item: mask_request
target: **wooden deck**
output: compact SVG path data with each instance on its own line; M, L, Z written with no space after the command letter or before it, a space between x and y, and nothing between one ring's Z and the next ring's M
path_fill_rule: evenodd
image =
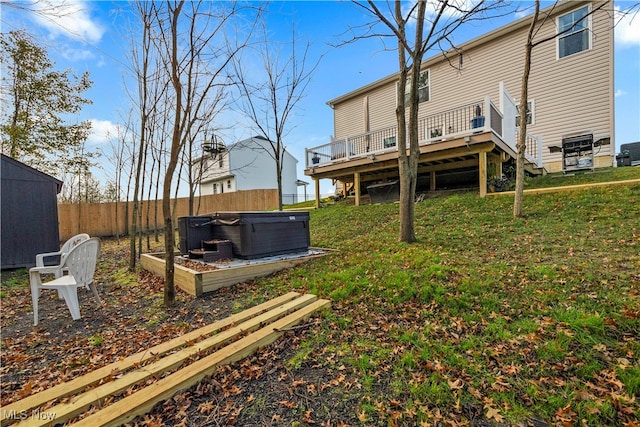
M60 424L80 417L72 426L114 426L129 422L139 415L147 413L158 403L170 398L177 392L195 385L222 365L234 362L275 341L288 328L307 318L316 311L330 307L330 302L309 294L303 295L292 292L284 295L128 357L70 381L66 382L3 407L0 422L1 426L13 424L17 426L42 426ZM113 397L122 395L121 399L113 401ZM135 386L136 391L128 393Z
M418 171L419 175L428 176L429 186L432 191L437 188L436 176L437 172L474 168L478 169L480 194L484 197L487 193L487 171L490 167L495 175L500 176L502 172L502 163L515 156L514 150L505 143L493 131L477 133L469 136L453 138L428 144L421 145ZM324 164L311 167L305 170L305 174L313 178L317 188L321 179L327 179L338 180L344 183L353 184L357 206L359 203L360 189L369 184L384 182L398 178L398 151L394 150L389 152Z

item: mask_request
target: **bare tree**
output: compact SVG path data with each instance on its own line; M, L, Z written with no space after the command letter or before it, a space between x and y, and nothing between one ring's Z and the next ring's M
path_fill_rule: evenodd
M298 51L295 31L293 27L291 41L278 47L263 25L263 41L253 48L258 49L264 74L262 81L250 78L248 74L256 75L256 69L248 66L239 55L233 63L240 97L238 102L240 109L248 118L258 134L268 141L269 154L275 163L278 197L278 208L282 211L282 173L285 150L284 139L291 129L291 119L299 103L304 97L313 73L319 65L321 57L314 61L309 58L310 43L306 44L302 50ZM285 53L285 46L289 47Z
M545 13L541 19L540 12L540 4L539 0L535 0L534 11L527 35L527 39L525 45L525 54L521 86L519 106L520 115L519 120L520 131L516 145L517 152L516 163L516 181L513 210L514 217L521 217L523 213L523 201L525 169L525 161L527 130L527 115L528 85L531 68L531 58L533 49L543 43L554 40L562 35L572 31L583 23L588 17L601 10L613 3L608 0L602 2L591 8L585 15L578 19L570 26L549 36L535 40L540 31L548 22L558 2L551 6L548 13Z
M117 134L110 138L109 143L109 153L108 155L103 151L101 155L112 162L114 170L111 182L113 195L110 201L115 202L115 221L116 237L119 242L120 238L120 232L119 211L122 198L123 184L123 180L127 175L126 164L132 165L133 161L130 144L128 138L130 138L131 116L129 112L124 124L117 127Z
M171 201L174 174L178 169L181 154L201 116L206 116L205 111L211 104L211 97L221 85L227 84L226 68L235 55L244 47L251 34L251 27L244 33L236 33L237 40L230 40L229 23L237 24L236 29L241 28L241 23L232 19L239 16L242 6L237 3L217 3L202 1L186 2L182 0L166 1L164 7L156 9L154 18L157 29L156 49L163 62L165 73L169 76L171 92L172 122L172 133L163 185L162 212L164 221L165 275L164 302L165 306L172 306L175 301L174 268L174 257L175 237ZM242 14L245 19L248 14Z
M502 1L494 2L479 1L475 2L462 2L451 0L439 0L431 3L424 0L408 3L397 0L393 2L361 1L352 1L374 19L363 27L350 29L358 35L346 43L366 38L394 39L397 46L399 73L399 82L397 88L398 105L396 109L399 162L400 194L399 212L400 220L399 240L403 242L416 242L414 225L415 219L414 205L418 173L419 152L418 129L419 95L419 81L423 58L427 52L436 49L440 51L452 46L451 35L463 25L471 21L485 19L493 12L500 10L506 3Z
M153 80L151 67L152 55L151 45L153 20L155 15L155 2L137 2L136 7L142 26L142 38L140 47L134 42L132 48L132 60L138 84L138 107L140 115L137 156L133 189L132 220L129 233L130 243L129 271L134 271L137 259L136 238L140 221L140 197L142 193L141 184L146 157L147 148L149 144L149 124L151 112L158 100L150 98L151 93L150 86Z

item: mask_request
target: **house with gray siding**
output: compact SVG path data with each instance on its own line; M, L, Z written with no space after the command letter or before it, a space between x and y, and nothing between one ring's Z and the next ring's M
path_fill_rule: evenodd
M200 195L229 193L237 191L259 189L277 189L277 178L275 161L271 142L260 136L255 136L227 146L213 154L206 154L195 162L192 167L195 176L200 177ZM282 167L282 187L283 203L296 203L298 190L297 167L298 160L284 149Z
M487 193L487 179L501 176L503 164L515 158L519 96L524 62L524 46L532 17L528 16L458 46L456 50L436 55L423 61L420 83L419 125L420 141L419 190L434 190L456 174L473 176L481 196ZM609 7L583 19L601 2L565 1L542 11L540 23L546 18L537 38L557 37L534 48L529 84L527 146L527 169L529 173L568 172L612 166L615 160L614 151L613 16ZM341 181L343 188L354 191L358 204L360 195L368 186L398 179L395 113L398 75L394 74L327 101L334 113L333 136L325 145L306 148L305 174L315 180L317 192L321 178ZM558 36L566 27L572 30Z

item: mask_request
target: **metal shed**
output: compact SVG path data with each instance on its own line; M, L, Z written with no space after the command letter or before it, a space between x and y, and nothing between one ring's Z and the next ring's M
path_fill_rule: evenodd
M1 242L0 253L0 261L2 269L26 267L35 265L35 255L39 253L56 251L60 248L57 201L57 195L61 190L62 182L29 166L1 154L0 171L1 185L0 192L0 238Z

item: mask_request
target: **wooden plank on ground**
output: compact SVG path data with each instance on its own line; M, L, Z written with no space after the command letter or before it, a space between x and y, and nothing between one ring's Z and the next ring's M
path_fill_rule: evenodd
M93 427L100 426L116 426L127 422L139 415L145 414L152 409L154 405L171 397L177 392L195 385L207 376L213 374L218 367L241 359L251 354L259 348L270 344L283 334L282 330L292 326L307 318L314 312L330 305L329 300L318 300L273 323L234 342L210 355L196 361L188 366L151 384L142 390L124 398L81 420L73 425L78 427L83 426Z
M582 184L563 186L532 189L526 189L522 192L526 195L553 193L554 192L570 191L587 189L617 185L623 185L638 184L640 183L640 179L632 179L628 180L592 183ZM491 196L510 195L514 195L515 191L507 191L503 192L490 193Z
M190 358L219 347L240 336L246 332L255 330L311 303L317 299L316 295L306 294L261 314L251 318L240 324L229 328L191 346L183 348L156 361L129 372L111 381L73 397L66 403L62 403L48 409L48 413L55 414L55 423L61 423L75 417L83 412L92 405L99 404L106 398L119 393L144 381L172 370L182 365ZM50 424L50 420L44 419L28 419L27 422L16 424L20 427L27 426L44 426Z
M75 394L86 387L131 368L149 359L176 349L223 329L243 322L291 301L301 297L298 292L291 292L286 294L195 330L166 342L157 345L147 350L129 356L122 360L108 365L67 382L59 384L51 388L12 403L4 407L0 414L0 426L8 425L16 421L15 416L12 418L11 414L19 414L28 413L41 407L52 400Z

